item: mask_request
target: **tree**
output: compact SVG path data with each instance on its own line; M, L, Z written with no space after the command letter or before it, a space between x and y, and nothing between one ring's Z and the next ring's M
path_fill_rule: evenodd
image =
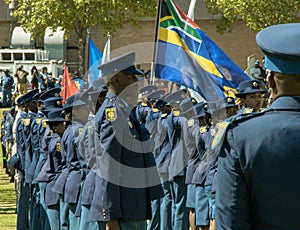
M17 19L20 26L31 33L33 38L38 38L44 36L45 28L50 27L55 31L60 25L65 31L66 37L70 36L70 31L75 31L78 38L78 55L80 66L80 72L82 73L85 61L84 57L87 35L87 31L90 26L101 25L106 33L114 34L118 28L122 28L125 21L128 21L134 25L138 26L138 20L145 17L155 17L157 1L155 0L18 0L17 8L14 12L14 15ZM7 4L13 0L5 0Z
M208 9L212 14L216 14L221 16L221 20L216 20L217 30L221 33L228 30L230 31L234 23L238 20L243 20L250 29L257 32L261 30L266 27L277 24L288 23L295 21L296 17L299 12L300 8L300 0L204 0L205 3Z

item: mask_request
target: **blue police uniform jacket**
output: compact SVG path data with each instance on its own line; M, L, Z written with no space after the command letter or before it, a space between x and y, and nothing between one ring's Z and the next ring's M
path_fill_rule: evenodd
M31 126L32 122L36 115L37 114L30 111L28 111L27 116L24 120L23 123L23 130L25 137L24 137L26 141L25 142L25 182L28 183L32 180L30 179L29 181L28 178L28 174L30 170L30 166L32 161L32 154L33 154L31 142Z
M60 173L57 177L53 186L52 190L58 193L59 194L63 194L65 186L66 181L69 174L69 170L70 164L67 164L67 154L69 145L68 144L71 140L71 143L73 139L72 137L69 141L69 138L70 134L73 138L73 133L72 123L70 123L66 129L62 137L61 144L61 152L62 158L61 162L63 166L63 167ZM75 146L71 145L70 148Z
M168 125L166 121L167 116L162 118L162 116L158 119L157 124L157 133L154 137L155 144L154 155L157 167L159 174L166 176L168 176L168 170L170 161L171 151L171 147L168 133L167 129L167 125Z
M100 151L99 148L96 148L96 143L99 143L99 138L97 141L96 137L98 137L96 134L94 120L95 120L95 116L93 115L89 115L89 117L88 121L84 127L79 141L79 152L82 154L87 167L86 170L86 174L87 174L82 187L81 200L81 204L84 205L91 205L95 188L95 184L97 169L96 159L97 153L98 152Z
M167 127L168 134L170 142L171 150L170 162L168 170L169 178L172 178L176 176L184 176L188 160L188 155L185 146L182 129L182 124L186 122L186 118L178 116L174 116L173 112L172 114L171 112L166 119Z
M10 120L11 121L6 121L5 126L5 139L11 141L13 140L13 136L12 132L13 122L14 122L13 117L9 115L11 117Z
M198 154L196 143L197 139L200 134L200 128L199 123L196 119L192 118L191 118L185 122L184 121L182 125L183 135L184 141L188 156L188 161L186 169L186 174L185 183L187 184L191 184L194 173L200 161Z
M46 122L43 122L45 128L42 139L41 140L41 146L39 159L35 170L34 178L33 182L34 184L40 182L46 182L48 181L47 172L46 173L47 166L45 163L47 159L48 155L48 151L49 143L52 137L53 133L50 129Z
M25 144L26 140L23 127L22 121L24 121L24 120L27 115L27 113L20 111L20 116L17 121L16 130L16 145L18 158L20 159L20 168L17 169L21 172L20 176L25 176L25 154L26 148Z
M146 121L145 126L149 132L152 138L155 138L155 136L157 133L157 126L158 120L161 114L159 110L157 109L151 109L148 113L146 117Z
M61 145L61 137L56 133L54 133L49 143L48 153L47 160L45 164L46 165L47 165L46 171L48 179L45 191L45 203L47 207L58 204L59 200L59 194L55 192L51 191L54 184L57 173L61 171L62 166L61 161L62 158L60 149Z
M222 149L219 156L218 173L218 180L216 198L216 219L217 229L255 229L259 230L280 229L300 229L299 209L300 203L300 176L299 172L300 158L299 152L300 146L300 97L293 97L283 96L276 99L271 106L261 113L256 113L243 119L233 121L228 127Z
M68 203L77 203L79 197L80 189L80 185L85 176L82 172L83 172L81 169L86 166L83 158L83 154L80 154L78 147L79 143L80 135L82 134L83 126L80 122L72 121L72 128L73 130L69 136L66 143L68 146L66 154L66 164L69 165L69 173L65 184L64 197L64 201Z
M105 221L117 219L138 220L151 219L151 199L156 199L162 197L162 191L160 185L152 189L148 186L152 184L161 184L157 174L156 168L151 166L155 165L152 152L143 152L143 150L148 148L147 141L143 142L144 137L140 136L145 132L139 129L138 122L133 112L126 103L115 95L109 92L103 104L96 115L96 119L95 123L100 142L99 143L102 150L101 154L99 158L101 176L97 176L93 200L90 211L91 220L96 220ZM148 163L150 166L150 174L148 171ZM137 170L138 174L131 174ZM140 183L137 186L136 182Z
M211 139L212 139L209 127L202 127L202 129L197 137L197 147L198 157L200 161L195 171L192 179L192 183L195 184L203 186L205 185L207 174L210 168L210 164L211 164L209 155L211 150ZM211 183L213 182L208 182Z
M43 113L39 111L36 115L36 117L32 120L31 125L31 131L30 129L31 136L30 140L32 156L31 163L29 168L26 174L26 182L31 183L32 183L35 171L36 166L38 162L39 154L39 149L40 145L39 144L40 140L39 135L39 125L44 115Z
M138 103L135 109L135 114L136 112L135 116L137 117L137 120L143 124L147 123L146 122L146 118L148 114L149 111L151 111L151 108L146 104L142 103Z

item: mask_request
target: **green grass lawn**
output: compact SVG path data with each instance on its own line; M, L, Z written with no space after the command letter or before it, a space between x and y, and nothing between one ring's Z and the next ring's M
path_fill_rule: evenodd
M16 216L15 212L16 206L16 194L14 188L14 183L10 183L10 177L6 174L5 173L5 169L3 169L3 168L2 150L0 146L0 229L3 230L9 230L16 229ZM3 109L0 109L0 118L2 121L2 113Z

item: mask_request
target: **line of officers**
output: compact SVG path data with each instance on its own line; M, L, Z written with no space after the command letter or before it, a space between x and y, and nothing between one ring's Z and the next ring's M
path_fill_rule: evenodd
M19 190L17 210L17 229L176 229L215 229L215 203L218 144L222 138L222 127L217 124L226 119L237 119L250 113L259 111L265 91L261 89L260 82L254 79L240 83L240 91L236 96L240 98L241 104L237 105L231 96L211 103L198 102L189 96L188 90L178 90L169 94L153 85L143 86L139 91L140 101L132 107L130 106L137 90L130 90L130 96L121 96L128 87L137 84L136 76L141 72L134 67L135 53L130 53L113 59L99 67L104 77L96 80L90 88L66 99L64 103L59 94L60 87L41 92L33 90L17 99L18 113L15 118L16 152L7 163L18 171L19 183Z

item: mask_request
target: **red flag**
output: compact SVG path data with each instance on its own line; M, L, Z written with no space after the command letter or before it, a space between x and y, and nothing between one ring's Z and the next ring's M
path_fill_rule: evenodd
M64 71L62 85L63 86L60 95L63 97L64 101L68 99L71 96L79 92L79 91L75 83L71 77L65 64L64 69Z

